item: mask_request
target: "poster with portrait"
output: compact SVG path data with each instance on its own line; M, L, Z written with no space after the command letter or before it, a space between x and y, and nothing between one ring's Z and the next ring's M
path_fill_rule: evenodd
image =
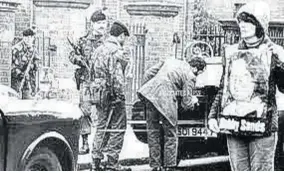
M246 50L239 50L233 47L228 47L225 54L226 58L226 62L224 78L223 98L222 100L220 117L219 122L219 127L222 133L250 136L262 136L269 133L269 111L267 110L269 81L270 71L270 61L267 54L263 53L264 51L258 49Z

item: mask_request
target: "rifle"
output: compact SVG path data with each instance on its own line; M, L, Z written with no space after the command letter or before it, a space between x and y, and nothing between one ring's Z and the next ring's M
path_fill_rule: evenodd
M19 90L20 94L20 98L22 98L23 94L22 96L23 92L22 89L27 76L28 76L28 74L30 70L32 62L34 58L35 52L35 47L32 54L32 56L25 71L24 76L20 84Z
M74 50L76 55L80 55L84 56L84 53L82 47L78 46L71 42L69 38L67 37L68 42L72 47Z
M83 49L83 47L82 46L78 46L71 42L69 38L67 36L67 39L69 43L72 47L74 50L76 55L83 57L85 56ZM78 68L80 69L76 69L75 74L76 85L78 90L80 90L81 79L80 81L81 72L82 68ZM80 61L84 64L85 68L87 68L89 75L90 78L91 76L91 70L90 68L84 59L83 59Z

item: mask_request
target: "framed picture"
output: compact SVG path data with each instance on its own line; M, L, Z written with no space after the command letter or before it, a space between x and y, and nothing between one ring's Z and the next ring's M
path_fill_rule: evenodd
M270 69L270 65L271 63L268 55L261 52L265 52L263 51L255 49L249 50L238 50L236 47L230 46L225 49L226 62L224 78L224 84L219 123L219 127L222 133L250 136L262 136L270 133L269 130L269 124L272 113L268 111L268 96Z

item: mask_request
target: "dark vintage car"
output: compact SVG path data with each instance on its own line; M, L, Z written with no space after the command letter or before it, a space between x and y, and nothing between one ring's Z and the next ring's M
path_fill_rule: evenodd
M29 170L64 171L76 171L78 155L79 127L80 129L79 119L81 116L81 111L77 107L70 103L65 101L47 100L19 100L16 92L11 89L0 86L0 93L1 97L0 104L1 112L0 123L0 170L3 171Z
M199 98L199 106L196 106L194 110L190 110L184 113L179 113L178 122L179 152L179 159L186 159L203 157L208 157L208 159L203 159L199 162L195 162L198 164L208 164L222 162L229 162L226 140L226 136L222 134L216 134L208 129L208 115L213 101L217 92L223 68L223 61L221 57L211 57L206 59L207 63L207 68L205 72L197 78L196 88L194 90L194 94ZM134 104L132 110L132 120L130 121L137 139L144 143L147 143L146 124L145 119L145 107L138 99ZM284 129L284 111L279 111L279 126L280 126L278 134L279 138L275 157L276 169L284 169L283 135Z

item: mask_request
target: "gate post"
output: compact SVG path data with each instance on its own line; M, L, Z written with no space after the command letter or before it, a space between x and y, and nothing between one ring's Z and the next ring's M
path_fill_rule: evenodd
M135 66L134 71L135 76L132 83L132 100L135 100L137 91L140 87L145 70L162 60L169 58L174 58L174 53L172 43L173 36L174 32L175 22L175 16L177 16L181 7L174 2L170 4L168 1L154 0L150 2L142 2L138 0L130 0L128 4L124 7L130 16L130 23L133 25L131 31L136 37L137 41L137 45L135 49L134 62ZM144 34L138 31L138 27L137 26L135 30L135 24L138 26L144 26L147 27L147 35ZM140 46L142 44L145 46Z
M75 67L70 64L68 58L71 48L67 40L67 35L71 38L78 38L85 34L85 27L86 23L84 14L86 10L90 5L94 1L92 0L33 0L34 6L34 13L35 17L34 21L39 31L38 35L45 37L51 37L52 43L50 44L55 44L57 48L56 55L56 62L51 62L51 66L53 66L57 77L62 78L68 78L73 77L73 73ZM44 49L47 47L48 42L42 42L40 46L45 46ZM46 57L46 66L49 62ZM48 57L48 54L43 56Z
M138 0L131 0L125 7L127 12L130 16L131 23L134 23L138 21L144 23L147 27L148 31L146 44L147 46L145 54L146 60L145 64L145 68L147 69L161 60L164 60L170 58L174 58L174 49L172 44L174 31L175 31L175 18L179 13L181 6L177 2L173 1L174 2L163 0L154 0L150 2L142 2Z
M133 24L129 26L129 29L131 34L134 41L133 45L131 47L130 54L132 63L130 68L132 77L128 79L127 84L128 85L127 102L130 104L137 99L136 92L140 87L141 86L145 68L145 51L146 31L146 27L145 25L141 23L136 23L138 24Z

